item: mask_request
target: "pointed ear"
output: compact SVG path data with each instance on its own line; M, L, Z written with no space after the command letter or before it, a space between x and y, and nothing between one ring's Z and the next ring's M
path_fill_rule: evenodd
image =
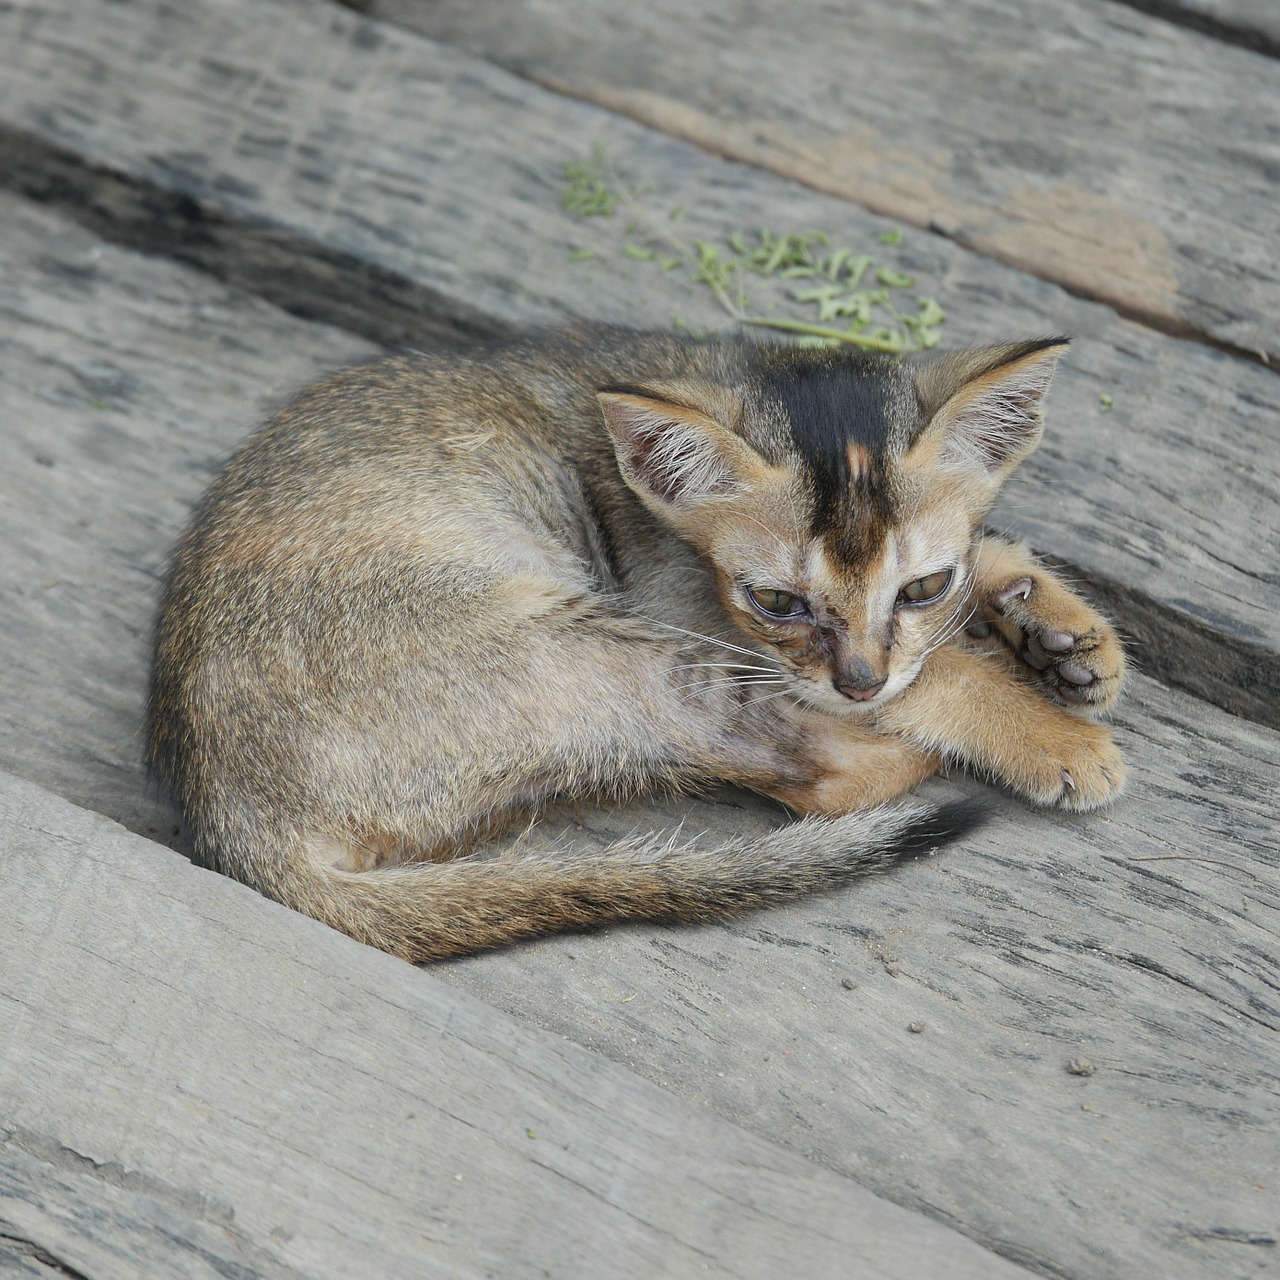
M742 439L700 410L639 394L605 391L597 394L606 425L611 434L623 478L648 504L658 510L690 511L706 499L727 495L745 487L751 476L767 465Z
M1052 338L957 352L933 360L916 371L916 385L928 422L907 454L975 470L996 485L1037 447L1042 433L1044 401L1057 361L1068 345L1066 338Z

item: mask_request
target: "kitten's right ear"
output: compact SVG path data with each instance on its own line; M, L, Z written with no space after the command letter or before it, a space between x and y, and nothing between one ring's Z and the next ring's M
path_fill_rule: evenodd
M729 495L744 488L752 476L768 465L740 438L707 415L689 407L631 392L599 392L597 398L614 444L620 470L626 483L659 512L672 515L693 510L707 499Z

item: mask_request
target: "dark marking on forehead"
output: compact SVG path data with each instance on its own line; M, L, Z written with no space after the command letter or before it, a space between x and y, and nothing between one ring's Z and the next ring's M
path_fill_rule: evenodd
M800 353L765 370L761 390L784 414L813 495L812 535L822 538L833 560L848 567L868 562L881 547L896 513L893 444L903 433L894 411L902 403L897 366L883 359L840 353Z

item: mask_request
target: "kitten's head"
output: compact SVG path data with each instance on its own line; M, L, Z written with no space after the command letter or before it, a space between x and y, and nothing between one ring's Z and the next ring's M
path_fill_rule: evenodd
M1007 475L1039 444L1044 396L1065 338L1006 344L900 363L845 351L708 344L708 372L599 393L624 480L646 505L700 551L713 571L721 607L754 647L782 662L797 697L834 715L871 711L912 683L929 651L955 633L968 618L971 564L982 521Z

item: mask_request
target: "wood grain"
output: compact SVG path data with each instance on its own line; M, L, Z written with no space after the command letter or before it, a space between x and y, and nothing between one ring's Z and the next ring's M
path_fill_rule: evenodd
M505 1016L427 973L362 947L29 784L4 776L0 788L0 1152L0 1269L53 1259L64 1276L163 1276L680 1277L872 1276L893 1280L1016 1280L1029 1274L941 1225L893 1205L565 1041Z
M536 87L481 61L320 2L227 0L181 9L141 0L86 14L70 0L34 0L0 18L0 150L10 180L61 203L108 234L176 253L247 284L261 277L279 298L304 271L308 241L325 269L304 281L299 309L314 314L326 289L333 289L332 315L377 337L412 332L409 301L422 305L423 341L509 324L544 324L576 316L665 325L676 310L695 324L716 324L715 308L644 263L618 271L566 260L580 246L616 249L617 229L599 220L571 222L558 206L561 166L604 135L623 170L656 180L655 203L685 206L689 234L718 239L741 225L825 226L844 241L871 246L886 223L847 204L742 166L716 163L691 148ZM947 308L949 343L1067 329L1079 338L1054 392L1048 441L997 511L996 522L1061 557L1092 584L1132 637L1139 666L1239 713L1280 725L1280 382L1264 368L1197 344L1167 339L1052 286L988 262L935 235L909 233L896 264L922 278ZM296 270L279 277L265 268L273 238L285 244ZM59 157L52 179L40 160Z
M1129 796L1111 813L1077 820L1035 814L984 790L994 824L948 855L832 896L713 929L630 929L539 944L432 971L430 982L445 981L613 1059L681 1095L1048 1274L1250 1277L1274 1259L1276 1079L1277 792L1280 788L1280 736L1138 677L1119 720L1134 772ZM165 838L171 813L146 790L137 757L146 639L161 557L212 465L281 386L371 351L365 344L229 291L190 269L102 244L58 215L7 197L2 201L0 387L5 416L0 533L6 547L0 700L0 766ZM385 962L232 886L168 860L163 877L126 882L68 869L42 797L29 803L20 870L0 870L0 975L47 973L41 1001L83 1000L38 1046L6 1060L29 1093L59 1060L45 1111L0 1115L44 1138L197 1193L213 1188L200 1153L140 1157L160 1119L224 1132L227 1119L208 1119L245 1081L219 1055L200 1068L215 1032L247 1057L282 1073L236 1117L221 1195L241 1215L242 1185L299 1188L361 1248L375 1226L350 1227L366 1183L393 1189L404 1170L387 1154L371 1176L328 1164L370 1123L375 1147L392 1123L371 1108L384 1079L472 1080L471 1060L430 1072L397 1041L383 1077L382 1007L351 987L351 974ZM590 844L638 828L767 830L781 815L764 802L730 792L711 800L551 814L539 838ZM273 1018L292 986L332 1004L305 1036ZM333 1036L375 1076L312 1085ZM108 861L112 878L157 855L128 841ZM94 1146L46 1122L65 1113L67 1123L104 1125ZM225 1096L159 1084L150 1065L196 1083ZM417 1178L435 1140L411 1128ZM309 1275L323 1250L305 1251L278 1255ZM554 1211L549 1199L509 1226L516 1234ZM606 1183L621 1175L606 1142L597 1155ZM270 1250L276 1226L257 1220L249 1239ZM1066 1070L1081 1055L1097 1067L1088 1078ZM127 1044L125 1078L105 1070ZM0 1017L23 1013L5 987Z
M1130 7L1185 27L1190 30L1273 58L1280 57L1280 10L1272 0L1119 0ZM363 8L362 4L353 7Z
M145 784L140 761L141 693L145 687L153 614L167 553L213 471L243 435L245 426L319 373L375 354L375 348L333 329L303 323L252 297L231 294L194 270L106 246L45 209L0 196L0 415L0 598L0 752L16 771L144 832L173 838L173 813Z
M500 23L469 0L372 0L362 8L494 60L536 81L589 100L734 159L756 164L920 227L936 226L960 242L1176 332L1196 332L1243 349L1280 356L1280 282L1273 248L1280 231L1273 194L1279 156L1280 64L1105 0L1041 0L830 4L808 0L781 6L718 0L692 6L673 0L636 5L600 0L514 4Z
M926 862L830 896L709 929L624 929L471 958L439 969L449 981L511 1012L573 1039L901 1202L959 1224L979 1241L1046 1274L1079 1277L1253 1277L1272 1273L1280 1244L1280 1189L1275 1178L1275 1134L1280 1123L1280 973L1276 935L1280 930L1280 734L1238 722L1139 678L1117 718L1133 770L1130 792L1110 813L1078 821L1033 813L987 793L997 813L988 830ZM603 840L637 826L630 811L610 817L580 812L578 840ZM733 823L751 830L765 818L759 807L725 796L733 817L688 816L693 830Z
M42 1140L34 1134L6 1131L4 1108L0 1103L0 1274L52 1280L134 1280L178 1276L199 1280L300 1280L300 1274L282 1262L273 1250L258 1249L235 1225L233 1210L202 1195L176 1193L172 1187L111 1162L95 1162L63 1145ZM42 1064L22 1057L22 1043L8 1050L21 1067L34 1070Z

